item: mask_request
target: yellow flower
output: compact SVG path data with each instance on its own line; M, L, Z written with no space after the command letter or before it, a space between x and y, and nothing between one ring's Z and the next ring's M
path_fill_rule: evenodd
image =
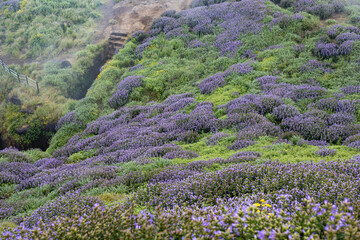
M23 0L20 5L20 10L17 12L18 14L24 11L24 9L28 1L29 0Z
M262 199L259 201L264 203L267 202L263 199Z

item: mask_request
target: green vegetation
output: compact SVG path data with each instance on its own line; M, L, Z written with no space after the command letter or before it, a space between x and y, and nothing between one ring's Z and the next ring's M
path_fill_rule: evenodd
M101 0L88 0L74 1L70 0L54 1L23 0L21 1L9 1L6 5L1 4L0 11L1 20L0 27L4 33L0 39L0 56L4 54L16 58L25 60L25 64L21 66L17 65L10 66L16 71L29 76L38 81L41 90L39 95L31 89L19 84L13 79L1 70L0 110L0 135L8 144L16 145L20 148L40 147L45 150L55 131L56 124L59 119L74 103L72 99L79 99L83 97L97 75L100 68L104 61L106 43L102 42L89 46L96 36L94 33L97 27L96 20L100 19L100 8L105 1ZM61 59L61 55L65 58L70 58L71 63L65 60L51 60L55 57Z
M212 6L211 1L193 1L207 6L177 15L171 12L161 20L155 21L147 37L134 37L98 72L103 62L104 44L89 45L78 53L72 64L54 61L45 63L44 67L34 64L13 67L25 73L36 75L42 90L40 96L23 86L11 84L12 78L5 76L0 85L4 89L0 93L0 135L12 144L24 148L32 148L32 144L42 139L48 140L42 149L33 149L20 152L12 148L0 151L0 192L0 207L4 208L0 230L21 223L45 229L42 236L53 236L52 232L64 234L59 222L76 231L85 232L86 226L78 219L97 217L99 208L108 215L94 221L101 224L112 219L130 219L131 223L124 221L120 232L106 225L113 237L120 238L129 233L131 237L147 238L161 235L162 219L170 219L172 231L164 230L167 237L176 233L183 238L192 232L212 238L222 235L233 239L226 221L215 221L202 225L206 210L230 221L240 221L237 216L247 216L246 221L254 228L242 230L244 239L256 236L265 239L282 227L276 224L286 218L291 227L278 234L280 239L290 233L298 239L314 236L319 239L331 236L342 239L358 225L360 208L358 175L360 140L360 27L358 4L351 9L330 1L316 1L321 7L318 14L311 8L299 13L293 1L274 1L244 0ZM25 19L32 26L22 30L20 26L3 40L6 48L14 47L14 55L26 58L40 57L57 48L54 55L87 42L97 16L98 1L59 1L21 1L19 8L12 12L2 9L8 26ZM28 44L26 48L16 48L16 34L25 33L31 37L39 22L52 17L58 21L53 35L44 30L36 38L22 39ZM205 18L209 9L214 12L210 24L204 26L196 20L198 16ZM33 19L31 13L51 8L53 12L49 15L40 14ZM317 222L315 227L306 224L309 213ZM202 230L206 224L213 224L211 236ZM328 232L325 226L339 226L339 232ZM38 234L18 228L18 234ZM235 37L227 28L241 29ZM54 216L62 215L64 219L55 222ZM188 215L195 222L194 226L187 222ZM54 39L54 45L40 39ZM235 10L234 18L228 19L233 10L233 5ZM302 233L299 227L313 230ZM74 46L68 44L69 39L75 40ZM40 216L45 223L36 223ZM161 222L155 228L153 221ZM335 208L326 202L342 207Z
M0 27L6 29L2 38L0 38L1 49L8 54L21 58L36 58L41 56L48 58L55 57L68 50L74 48L84 47L91 41L95 26L95 21L100 18L98 9L104 1L100 0L68 0L56 1L34 0L23 0L17 5L10 7L6 5L0 10L0 14L3 18L0 24Z

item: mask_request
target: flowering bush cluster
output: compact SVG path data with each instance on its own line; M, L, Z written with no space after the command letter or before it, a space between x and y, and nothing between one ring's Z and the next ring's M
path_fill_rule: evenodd
M339 236L346 232L357 235L350 228L358 225L357 215L360 205L358 197L359 183L355 180L360 167L358 158L341 162L330 162L285 164L277 162L269 162L259 165L243 164L231 166L219 171L209 173L201 172L202 168L210 162L221 163L221 159L194 162L181 168L170 169L153 177L153 182L139 192L134 198L135 203L140 203L150 206L157 206L157 210L153 212L146 210L139 213L134 213L132 201L112 208L105 207L100 200L92 198L80 198L75 195L64 197L41 208L26 219L19 219L23 224L17 228L3 233L3 238L11 238L15 236L49 236L65 234L81 234L84 230L88 234L106 234L103 236L123 236L129 233L118 228L130 229L131 236L143 237L151 231L158 231L173 237L176 232L182 236L182 231L187 231L195 237L206 236L214 236L228 232L237 236L255 236L266 239L266 236L276 236L281 233L295 236L299 233L296 227L308 230L308 236ZM153 225L169 223L169 220L171 224L163 226L165 232L148 227ZM319 228L304 219L311 219L325 227ZM244 152L243 156L256 156L256 153ZM106 232L103 227L98 232L94 232L98 225L105 226ZM279 232L278 228L283 226L285 220L287 228ZM54 219L53 211L57 212L60 219ZM63 226L72 226L72 232L64 231L69 228ZM187 215L187 221L180 220ZM124 221L116 224L112 221ZM112 224L106 224L111 220ZM239 214L243 217L238 218Z
M16 220L22 223L23 226L29 227L33 227L38 225L41 221L44 222L52 221L59 217L70 217L81 214L91 214L92 211L95 204L99 206L104 206L103 202L100 199L92 197L85 197L73 194L69 194L60 198L41 207L32 213L30 216L23 219L20 218Z
M228 134L221 132L217 132L219 133L214 133L207 141L207 145L214 145L218 144L218 143L221 139L229 136Z
M350 86L347 86L341 89L341 91L345 94L350 95L360 93L360 86L348 85Z
M239 199L217 200L217 206L197 208L178 207L172 210L157 208L155 212L143 211L136 213L133 205L127 209L121 206L108 207L95 204L91 214L79 214L72 217L64 217L56 221L45 222L40 220L38 227L28 228L22 226L12 230L4 232L3 239L12 239L16 237L29 238L69 238L84 239L88 238L97 239L123 238L128 239L141 239L162 238L167 239L192 237L210 239L226 235L230 239L246 239L255 238L259 239L292 238L298 239L302 237L313 238L340 238L345 235L355 238L359 236L356 217L350 202L346 200L337 205L326 202L319 204L309 197L293 205L295 210L284 210L281 206L286 206L288 201L292 197L285 195L279 195L278 200L273 203L261 198L258 202L249 200L244 203ZM306 232L302 232L297 229L306 229ZM317 229L318 225L325 226Z
M58 130L62 127L67 124L75 124L79 125L82 124L78 120L76 114L77 116L77 113L73 111L70 111L62 117L60 118L57 124L56 129Z
M250 140L238 140L236 141L231 145L229 147L230 150L238 150L255 144L255 142Z
M10 9L11 7L15 9L18 9L19 8L19 4L20 0L11 0L9 1L4 1L1 3L0 4L0 9L4 7L5 6L6 6Z
M290 105L286 105L284 104L273 109L273 113L275 117L279 120L283 120L284 119L293 117L301 115L299 111L296 107Z
M323 147L320 147L320 149L316 151L315 150L315 154L316 154L323 157L330 155L332 156L336 154L336 150L335 149L331 149Z
M284 131L294 131L300 133L305 139L314 140L325 140L331 142L335 142L341 139L345 139L350 136L357 134L360 130L360 126L357 124L352 124L351 122L354 117L350 116L346 119L340 118L338 116L330 115L327 119L323 119L318 116L312 116L308 114L303 115L299 115L294 117L284 119L281 123L281 126Z
M325 19L329 17L333 14L336 13L340 13L344 11L344 7L346 6L346 2L341 0L342 1L334 0L328 0L324 1L310 0L288 1L272 0L272 2L277 3L282 7L289 8L287 7L292 7L294 8L296 12L307 12L312 14L317 15L322 19Z
M239 129L244 138L252 139L251 135L255 137L266 135L278 136L281 132L281 130L276 129L275 125L263 116L267 114L272 114L285 132L292 131L299 133L307 140L322 140L331 142L335 142L341 139L343 140L350 136L359 133L360 126L355 123L356 119L355 114L359 106L358 100L341 100L334 98L325 98L313 103L308 106L308 112L301 114L295 106L284 104L283 98L290 98L295 101L300 101L303 99L318 99L325 95L326 91L323 87L305 84L301 85L296 85L281 83L276 83L276 77L272 76L265 76L257 79L262 86L264 95L247 94L235 99L220 107L225 108L228 118L225 122L225 126Z
M1 174L0 179L0 183L3 184L9 183L14 184L14 183L18 184L22 181L33 176L34 175L39 172L38 168L33 165L29 163L21 162L10 162L8 163L0 163L0 172Z
M311 72L316 70L319 69L323 72L325 73L329 72L330 74L332 71L332 70L329 63L324 63L315 59L309 61L301 67L301 71L306 72Z
M198 86L202 94L209 94L219 87L221 87L225 85L225 77L233 73L238 74L246 74L252 71L253 69L250 65L250 63L239 63L231 66L225 71L214 75L203 80Z
M277 162L270 162L259 165L244 164L236 165L227 168L216 172L202 174L174 183L159 183L151 185L139 192L135 198L137 202L151 206L161 206L167 208L171 208L183 205L191 206L196 205L216 204L216 198L226 198L250 196L255 196L262 193L267 193L267 199L276 199L279 194L288 194L298 201L308 196L314 197L317 201L322 202L326 200L333 203L338 203L346 198L350 199L353 203L354 208L359 208L359 199L355 193L359 191L357 181L352 180L356 178L359 165L359 159L354 159L341 162L300 163L294 164L284 164ZM297 179L302 179L301 183ZM340 184L334 185L335 182Z
M115 108L120 107L126 104L128 100L129 96L129 95L133 89L142 85L142 80L143 76L130 76L125 78L118 84L116 92L113 95L109 100L108 102L111 107Z
M327 34L330 38L335 40L335 42L330 42L324 38L317 42L316 47L315 45L314 53L320 57L325 59L326 58L336 57L340 55L346 55L351 54L353 50L353 46L355 42L360 40L359 29L355 27L345 27L341 25L334 25L328 29Z
M31 159L25 154L21 152L17 149L13 147L9 147L2 150L0 150L0 157L6 157L9 162L25 162L27 163L31 161Z
M189 47L191 48L195 48L207 46L207 44L202 42L197 39L195 39L189 42Z
M132 72L140 69L144 69L145 67L140 64L139 64L135 66L130 68L130 72Z
M223 73L218 73L214 75L203 80L198 86L202 94L209 94L217 88L225 85L225 78L224 80L225 74Z
M299 85L295 85L284 83L274 84L270 83L262 86L263 90L264 93L269 94L275 95L284 98L290 98L294 100L294 101L298 101L304 99L316 99L322 96L326 93L326 89L322 87L307 84Z
M233 3L222 1L205 1L201 0L192 2L193 8L177 13L165 14L154 22L149 32L149 37L154 37L161 33L165 33L167 37L188 37L183 34L184 26L187 26L191 32L201 35L212 34L217 25L225 30L217 36L214 46L218 48L221 55L226 56L233 57L237 50L242 46L242 42L238 38L240 34L253 33L260 33L264 25L262 21L266 14L266 8L264 3L260 0L253 1L247 0ZM138 56L140 56L144 48L148 47L151 40L149 39L137 48ZM197 40L191 42L190 46L195 47L203 46L205 45ZM198 7L200 6L208 6L206 7Z

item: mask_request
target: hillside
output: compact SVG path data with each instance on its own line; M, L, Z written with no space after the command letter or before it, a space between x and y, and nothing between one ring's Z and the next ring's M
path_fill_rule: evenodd
M126 39L128 34L137 30L146 30L150 27L153 20L161 16L162 12L171 9L181 10L187 8L190 4L189 0L175 1L145 1L85 0L76 1L70 0L51 1L18 0L14 1L0 1L0 58L14 70L38 81L41 90L39 95L36 91L31 91L26 84L18 84L15 78L11 80L0 68L1 78L0 87L6 91L0 92L0 139L4 147L15 146L22 150L36 148L47 149L49 141L56 131L55 126L60 117L67 112L70 105L74 104L74 100L82 99L99 73L99 69L115 54L120 45L112 46L109 41L112 33L125 35L117 44L122 44Z
M360 239L360 185L359 181L360 161L360 5L355 1L327 0L270 1L260 0L227 1L194 0L188 10L166 11L147 28L134 32L117 54L103 66L83 98L66 101L66 111L56 124L56 130L46 150L33 149L22 151L12 147L0 151L0 229L3 239L295 239ZM56 78L60 87L64 75L59 72L52 73L50 64L47 82ZM10 103L5 111L9 124L19 124L9 109L17 107ZM123 31L116 23L109 28L101 28L102 35L114 30ZM87 51L103 53L100 45L87 46ZM63 89L78 92L80 88L63 85ZM9 85L9 80L0 81L5 90ZM129 1L120 2L118 6L131 6ZM82 63L90 63L93 58L89 56Z

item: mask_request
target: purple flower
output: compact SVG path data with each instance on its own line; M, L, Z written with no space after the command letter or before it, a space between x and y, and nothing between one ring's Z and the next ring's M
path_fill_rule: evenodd
M140 79L145 78L142 76L130 76L125 78L118 84L117 89L117 90L113 95L108 101L109 105L114 108L123 106L127 103L129 96L129 95L133 89L142 85L142 80Z

